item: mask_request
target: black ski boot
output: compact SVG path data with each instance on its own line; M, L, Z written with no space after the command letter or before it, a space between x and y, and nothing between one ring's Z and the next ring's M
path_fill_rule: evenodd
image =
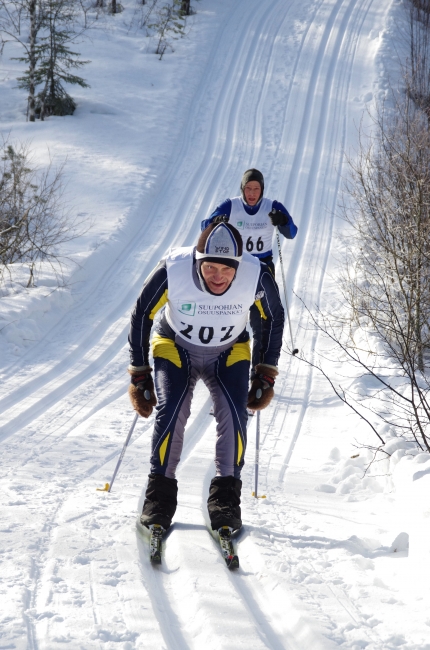
M207 501L212 530L217 530L226 526L233 530L237 530L242 526L240 501L242 481L231 476L225 477L216 477L212 479L210 487L208 502Z
M168 478L162 475L154 474L150 473L142 513L140 520L141 524L149 528L153 524L160 526L166 531L170 526L177 507L177 495L178 489L177 484L177 480Z

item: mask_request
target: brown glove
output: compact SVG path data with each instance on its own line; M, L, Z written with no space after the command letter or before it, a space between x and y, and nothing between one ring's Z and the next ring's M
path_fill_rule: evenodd
M131 376L131 383L128 392L133 407L141 417L147 418L151 415L153 408L157 403L157 401L154 390L154 385L151 373L153 369L149 366L144 366L138 367L130 366L128 370Z
M250 390L248 394L248 400L247 407L253 410L261 410L267 407L270 403L274 395L274 390L275 378L278 374L278 370L273 366L262 364L258 364L255 369L251 377L252 382Z

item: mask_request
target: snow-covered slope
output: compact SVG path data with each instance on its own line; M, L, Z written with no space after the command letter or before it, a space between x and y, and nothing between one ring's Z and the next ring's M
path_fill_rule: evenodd
M80 93L78 110L72 118L52 118L41 124L25 124L16 104L23 98L15 88L16 65L3 57L1 126L17 139L30 139L40 161L46 160L48 148L60 161L67 157L69 188L77 212L91 216L93 228L74 244L71 255L81 266L70 271L69 287L52 293L49 279L40 279L37 288L2 298L0 425L2 461L0 648L41 649L73 648L198 650L376 648L429 649L425 586L419 583L430 554L419 530L429 513L419 500L430 479L428 456L422 454L383 468L382 478L362 478L366 452L353 459L355 438L366 441L367 432L335 399L322 379L284 350L274 403L263 413L259 486L266 499L252 498L255 423L251 421L243 493L244 530L239 541L241 570L229 574L206 526L206 497L213 470L214 424L205 387L197 389L179 473L179 506L160 570L149 565L146 546L134 526L146 483L152 422L140 419L111 494L95 491L110 478L133 416L127 397L127 331L130 312L143 280L169 246L193 244L201 221L220 200L236 194L243 170L254 165L265 173L267 195L284 202L300 228L296 240L283 243L293 333L297 346L311 354L317 342L293 289L310 305L325 304L336 291L336 278L330 255L344 150L354 145L361 113L374 94L385 92L377 53L400 6L383 0L200 0L190 33L161 62L150 52L144 35L127 31L122 15L108 19L79 50L94 62L84 71L92 89Z

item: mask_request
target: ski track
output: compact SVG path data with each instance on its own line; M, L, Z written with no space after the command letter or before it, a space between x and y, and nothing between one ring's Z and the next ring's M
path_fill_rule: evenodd
M206 215L215 197L209 196L203 205L199 203L192 211L189 207L199 195L202 187L208 186L208 177L213 175L212 159L219 159L219 165L226 166L226 160L231 159L234 143L243 141L235 137L234 127L239 120L241 101L248 73L255 61L257 49L253 50L250 41L232 38L230 42L236 42L236 47L229 58L235 62L235 69L231 69L226 84L219 96L207 142L202 143L202 150L207 152L203 160L195 161L190 148L195 149L194 140L188 132L196 120L198 132L198 120L193 117L205 114L205 109L198 104L187 123L181 148L174 162L184 161L183 177L190 179L179 195L183 197L176 205L170 205L168 196L144 221L140 236L126 247L121 257L126 271L134 250L141 251L149 248L147 222L156 217L155 212L178 215L188 215L177 228L178 237L172 240L171 230L164 223L159 225L166 233L146 264L145 271L138 274L134 268L135 282L120 288L121 300L115 301L110 294L108 304L115 302L115 307L110 313L98 318L98 323L84 339L79 341L78 353L79 357L88 351L93 358L99 353L95 360L78 362L76 348L51 370L26 383L0 400L0 410L7 424L0 428L0 435L4 437L25 426L75 388L80 386L102 368L123 349L128 329L129 313L138 293L143 278L152 269L170 245L187 245L186 234L189 228L192 234L190 242L194 241L198 228L197 212ZM14 418L10 418L10 411L17 402L31 395L46 384L47 394L41 398L32 398L30 407ZM118 267L113 265L111 271L103 281L97 301L105 306L104 295L107 290L112 294L112 278L114 274L129 277L127 273L118 273ZM260 22L263 28L272 13L261 8L255 15L255 30ZM107 345L103 336L107 323L113 323L113 333ZM82 314L94 300L93 291L77 315L82 323ZM207 99L205 88L210 88L212 79L209 74L204 88L199 88L198 95ZM173 173L166 178L166 187L175 182ZM63 337L64 319L57 328ZM242 80L234 92L236 77ZM210 67L213 75L217 65ZM244 42L248 51L243 54ZM55 334L50 334L50 339L55 338ZM67 380L62 380L63 375L67 376ZM80 364L86 366L81 371ZM182 175L176 172L178 179ZM54 389L52 383L58 384ZM237 157L243 160L244 155Z
M342 18L334 46L328 59L326 50L336 15L343 4L337 3L327 24L326 33L316 58L317 62L311 77L312 81L308 91L308 100L315 95L322 60L327 61L328 74L324 76L324 88L322 105L318 111L319 120L315 120L310 111L303 117L307 130L314 121L318 123L316 143L305 194L306 198L303 210L304 220L309 221L308 215L314 215L315 220L319 216L315 204L316 187L322 161L322 153L328 129L327 120L330 106L333 102L335 108L341 105L341 99L348 95L353 59L351 55L355 48L359 32L372 2L351 2ZM286 418L291 422L291 415L287 408L283 408L283 403L293 404L297 403L297 394L303 395L293 435L279 477L282 480L294 449L308 404L311 388L313 371L310 367L305 373L305 389L300 389L296 382L297 373L288 396L283 395L287 382L283 382L279 395L278 404L266 429L284 431ZM306 296L308 284L316 285L318 289L311 294L312 304L319 304L330 247L333 215L335 211L336 195L327 198L321 205L327 205L328 223L324 225L328 232L326 237L320 239L324 242L328 242L322 252L317 241L301 243L303 248L311 248L313 252L312 258L322 262L314 265L313 276L309 277L301 275L300 283L293 283L295 259L292 259L287 277L291 280L291 286L299 284L301 295ZM342 79L333 93L336 68L340 56L345 33L350 36L346 45L348 59L350 62L348 78ZM328 169L332 165L338 167L338 188L341 175L341 155L345 147L345 128L343 125L340 142L332 142L325 150L332 151L336 156L334 160L327 160L325 165ZM298 362L290 357L287 374L298 370ZM296 323L307 323L308 319L305 311L301 307ZM312 223L307 223L306 238L315 237L315 228ZM314 331L311 335L311 344L306 347L310 350L315 349L317 336ZM358 28L355 38L347 28L350 21ZM305 137L301 132L299 138L302 142L296 151L307 151L303 141ZM304 257L297 245L292 258ZM344 125L346 118L345 109L339 119L340 124ZM303 163L296 154L295 163L300 167ZM290 176L290 185L294 195L294 190ZM282 419L275 424L278 414ZM362 18L358 22L355 12ZM296 328L295 339L300 335ZM305 300L310 304L309 297Z
M278 67L282 65L294 4L278 0L268 4L246 0L236 2L227 23L220 25L187 118L164 173L141 211L141 224L129 239L123 232L116 245L117 261L99 273L75 308L31 352L51 368L35 378L32 366L16 371L26 358L9 367L0 404L3 453L12 454L15 444L25 451L17 466L34 478L43 474L44 458L58 454L62 476L52 479L56 492L47 500L42 483L34 487L34 501L46 502L45 527L36 540L23 607L28 649L61 648L68 639L54 636L54 616L40 619L34 614L54 605L67 607L55 585L61 585L61 570L78 553L77 573L86 576L89 608L96 631L86 647L104 647L115 640L105 630L114 613L140 632L123 636L130 648L150 645L133 645L140 634L150 634L151 646L176 650L207 648L267 648L271 650L335 647L329 639L321 635L274 577L272 555L262 529L249 527L241 540L241 569L236 573L229 573L207 528L205 504L208 485L213 472L214 420L207 414L211 403L204 389L197 389L179 472L180 498L176 524L167 538L164 565L158 570L149 564L145 540L132 532L136 493L142 502L142 458L146 470L152 421L139 422L113 493L95 495L93 483L108 480L131 419L126 395L125 348L129 315L143 279L170 246L190 245L198 234L200 218L232 191L231 180L240 178L244 166L265 165L271 195L283 200L301 227L297 242L283 242L290 300L296 287L308 303L320 301L329 252L338 184L332 196L324 189L324 177L336 167L339 179L346 134L347 106L356 50L369 11L375 0L342 0L304 4L287 83L276 84ZM263 414L260 465L261 490L282 484L298 439L312 389L313 373L284 352L274 408ZM139 567L126 587L139 596L133 610L125 597L119 605L101 590L102 563L113 566ZM87 430L98 445L93 464L76 465L70 457L71 437L78 434L81 445ZM291 310L296 346L306 345L299 325L306 327L306 313L296 299ZM349 617L360 618L360 613L343 590L327 583L327 589ZM282 544L273 540L279 562L286 561L292 543L280 512L277 527L285 533ZM105 548L97 537L100 517L112 524L121 521ZM213 598L207 599L208 586L219 593L220 607L213 613ZM249 453L243 483L249 485L253 466ZM244 493L244 507L255 512L259 504ZM321 608L308 589L308 603L314 612ZM72 544L75 527L83 531L77 549ZM65 589L84 592L77 579ZM286 603L292 604L291 622L284 617ZM55 361L58 346L67 351L59 363ZM313 350L317 338L314 332L305 348ZM198 499L193 493L193 484L202 485ZM320 620L329 627L328 617L320 611ZM383 648L370 631L369 641ZM272 114L282 132L273 130ZM14 412L25 398L27 408ZM76 490L82 498L76 511ZM316 572L309 552L310 572ZM151 237L147 226L157 224ZM241 20L246 6L249 21ZM190 555L188 543L199 552ZM115 417L103 416L107 408ZM222 631L217 621L226 621ZM253 74L257 66L264 74ZM111 418L110 431L104 429Z

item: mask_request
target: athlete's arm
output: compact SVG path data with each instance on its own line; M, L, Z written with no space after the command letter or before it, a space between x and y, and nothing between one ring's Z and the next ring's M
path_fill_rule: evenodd
M131 316L130 330L128 339L129 341L130 364L136 367L148 365L149 345L150 334L156 312L166 304L168 295L167 286L167 272L165 260L161 260L159 264L145 281L140 295Z
M297 227L294 223L292 218L288 211L283 204L279 202L274 200L272 204L272 209L278 210L286 215L287 220L286 224L278 227L279 231L282 235L288 239L294 239L298 231Z
M260 312L262 329L260 353L260 363L275 366L277 365L281 350L284 324L284 312L281 301L278 288L274 278L268 267L262 262L257 289L256 298L255 302Z
M231 199L227 199L222 203L221 203L209 217L201 222L201 230L203 230L218 216L225 215L229 217L231 213Z

